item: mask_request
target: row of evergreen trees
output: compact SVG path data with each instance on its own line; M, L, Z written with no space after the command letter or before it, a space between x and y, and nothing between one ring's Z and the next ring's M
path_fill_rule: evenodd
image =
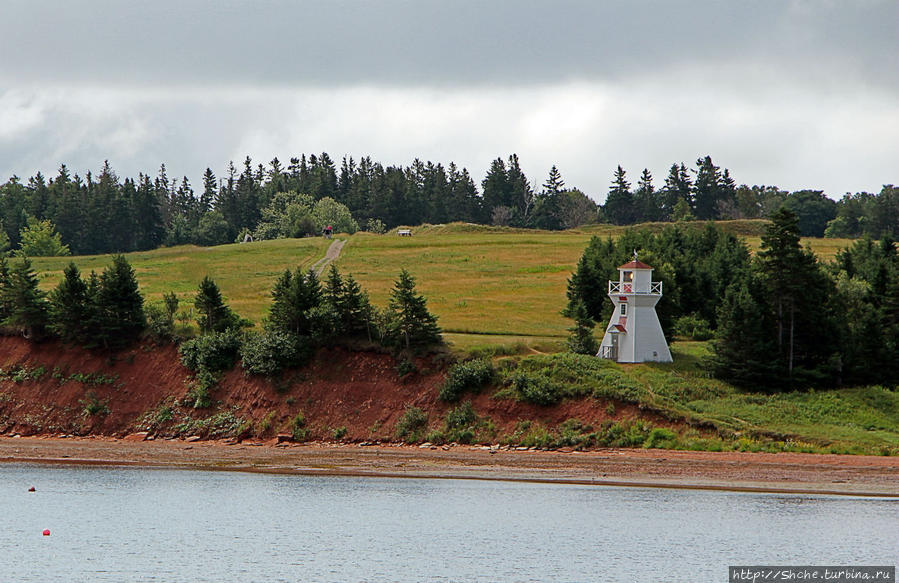
M626 262L635 248L640 250L640 258L654 267L654 279L664 282L665 293L656 308L665 333L685 335L714 334L713 353L707 364L715 376L749 387L766 390L835 386L846 383L895 383L899 369L895 355L899 347L899 255L894 240L885 237L878 242L866 237L838 253L832 263L822 263L810 250L800 246L800 226L796 214L783 207L773 214L758 253L752 256L743 242L713 226L696 230L674 225L655 235L647 231L628 231L618 240L592 238L569 282L566 314L577 321L571 340L572 348L583 352L595 351L588 330L600 322L602 332L611 315L612 304L607 299L607 281L617 279L617 266Z
M85 279L73 262L65 268L63 280L48 294L38 288L39 279L27 257L11 266L0 253L0 332L19 333L36 342L51 336L87 348L115 351L129 345L145 334L157 341L171 341L185 336L185 331L179 332L176 323L179 301L174 293L165 293L162 305L145 305L133 269L122 254L115 256L112 263L99 275L93 272ZM285 271L274 285L269 317L263 322L264 334L285 334L295 346L301 344L308 350L318 346L356 338L399 349L412 350L441 343L437 318L428 312L425 298L416 292L414 279L406 270L402 271L392 290L388 307L382 311L370 304L368 296L351 275L343 277L333 265L323 286L314 272ZM230 310L214 281L207 276L200 282L193 301L194 316L201 336L225 335L239 339L241 329L253 325ZM270 358L277 360L280 356L274 353Z
M358 161L346 156L338 166L326 153L292 158L285 167L276 157L266 166L246 158L240 170L231 162L222 177L207 168L197 190L186 177L171 180L163 164L155 178L147 174L121 180L106 161L98 174L72 175L64 164L50 180L40 173L23 182L14 176L0 187L0 248L21 249L33 256L50 251L23 240L24 234L44 220L56 228L65 247L75 254L123 252L187 243L210 245L232 242L246 231L268 236L293 236L315 232L345 211L349 216L348 229L355 225L375 231L396 226L457 221L560 230L598 221L622 224L656 221L768 217L782 205L798 213L802 235L856 236L862 234L899 237L899 189L887 185L880 194L848 195L836 203L819 191L806 190L789 193L773 187L736 185L728 169L717 166L709 156L698 159L693 169L680 162L672 165L662 187L656 187L650 172L644 169L635 187L619 165L601 207L579 189L567 187L555 165L539 187L524 174L516 154L494 160L478 186L465 168L417 160L408 166L385 166L366 156ZM288 217L286 205L276 199L280 193L309 197L300 204L308 210ZM290 227L272 230L269 226L286 222ZM314 211L322 200L330 210Z

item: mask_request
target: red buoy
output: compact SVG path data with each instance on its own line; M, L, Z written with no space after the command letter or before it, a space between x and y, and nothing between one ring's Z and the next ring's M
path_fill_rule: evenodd
M50 530L48 529L44 529L42 533L44 537L45 536L50 536Z
M31 486L28 490L28 492L35 492L36 490L34 486Z

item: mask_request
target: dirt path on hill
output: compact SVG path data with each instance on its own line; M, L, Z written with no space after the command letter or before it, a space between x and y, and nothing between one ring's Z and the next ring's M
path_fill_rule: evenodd
M326 267L332 262L338 258L342 249L346 242L347 241L338 239L331 244L326 252L325 256L314 264L311 269L315 272L317 276L321 276Z
M125 465L319 475L512 480L597 485L706 489L790 493L862 495L899 497L899 458L893 457L780 453L702 452L630 449L605 449L589 452L508 450L473 446L421 447L386 444L367 446L333 443L294 444L250 441L236 442L165 440L146 441L108 438L53 438L49 437L13 438L0 436L0 462L35 462L98 465Z

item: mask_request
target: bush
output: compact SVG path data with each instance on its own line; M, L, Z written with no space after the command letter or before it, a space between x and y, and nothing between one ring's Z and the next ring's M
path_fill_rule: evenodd
M467 401L448 412L446 416L445 423L444 440L451 441L462 443L471 443L475 438L477 429L480 421L470 401Z
M157 305L149 304L144 309L147 319L147 333L154 342L159 345L170 343L175 338L174 320L164 309Z
M676 447L677 443L677 436L672 430L665 428L657 428L652 429L643 445L646 448L655 448L672 449Z
M202 409L212 407L211 391L217 386L218 379L214 374L204 370L197 372L195 378L190 381L187 396L192 402L191 406L195 409Z
M237 357L241 344L241 334L234 329L221 332L212 333L189 340L181 344L179 351L182 364L193 372L205 371L211 373L221 372L232 368Z
M377 234L382 234L386 233L386 226L382 220L375 218L369 218L366 224L366 231Z
M651 427L651 425L638 419L637 421L625 421L621 423L604 424L603 429L604 429L598 437L598 445L616 447L641 447L647 441Z
M457 400L466 391L478 391L495 378L495 369L491 361L486 359L478 359L456 364L450 368L446 379L440 392L440 398L445 401L452 402Z
M544 406L553 405L559 402L563 396L557 385L553 383L544 377L532 375L520 371L514 374L511 378L512 387L518 400Z
M272 329L259 334L250 334L246 336L240 348L241 365L248 374L272 377L279 375L285 368L297 366L305 363L311 354L311 348L306 338L296 336L280 330Z
M410 443L420 441L427 427L428 418L426 413L419 408L407 406L403 415L397 423L395 431L396 437Z
M709 322L695 314L690 314L679 318L675 321L674 330L676 335L694 340L701 341L709 340L713 335Z
M395 368L397 374L401 377L414 373L418 372L418 368L412 360L404 359L399 362Z
M306 441L309 437L309 431L306 427L306 420L304 415L302 412L298 412L291 422L291 426L293 441L300 442Z
M103 416L109 414L110 410L106 401L101 400L95 393L90 391L86 394L85 398L79 401L83 408L83 413L87 416Z

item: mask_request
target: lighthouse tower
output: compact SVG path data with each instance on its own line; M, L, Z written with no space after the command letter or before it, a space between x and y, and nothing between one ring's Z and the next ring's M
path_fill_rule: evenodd
M662 362L671 362L672 358L659 321L655 308L662 295L662 282L652 282L653 268L637 260L637 254L635 250L634 260L619 267L619 281L609 281L608 295L614 305L614 311L600 346L597 356L623 363L636 363L649 361Z

